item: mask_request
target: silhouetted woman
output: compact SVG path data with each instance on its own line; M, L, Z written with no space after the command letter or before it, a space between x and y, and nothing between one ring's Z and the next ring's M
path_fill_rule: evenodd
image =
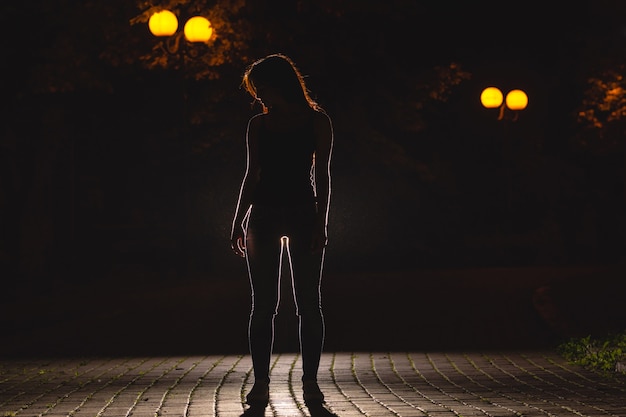
M330 197L330 163L333 144L333 133L331 119L310 96L302 75L290 58L282 54L272 54L254 62L245 70L242 85L264 110L249 120L246 133L247 163L232 227L231 246L236 254L246 258L252 293L252 306L248 332L255 382L246 399L249 405L267 404L269 400L270 365L274 336L274 319L279 304L281 259L284 241L289 260L296 310L299 320L299 336L302 364L303 397L307 405L323 403L324 397L316 381L324 338L324 322L321 307L320 287L325 248L327 243L327 225Z

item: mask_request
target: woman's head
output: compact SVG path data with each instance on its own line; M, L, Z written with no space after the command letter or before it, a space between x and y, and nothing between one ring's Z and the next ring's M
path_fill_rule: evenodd
M277 94L288 103L294 105L305 104L317 110L318 105L310 96L302 75L292 60L284 54L277 53L269 55L254 62L247 68L243 76L242 85L253 98L261 103L266 111L267 103L263 102L264 97L263 95L264 91L271 90L272 94Z

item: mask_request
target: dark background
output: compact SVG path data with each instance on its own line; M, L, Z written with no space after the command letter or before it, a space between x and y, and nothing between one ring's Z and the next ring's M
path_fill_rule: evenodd
M335 130L332 196L326 269L328 277L345 277L328 284L330 315L355 317L341 325L354 329L331 344L334 349L372 346L357 337L368 323L403 318L393 336L380 334L371 340L413 340L399 330L416 316L398 308L420 302L428 312L439 297L449 297L448 314L429 315L444 320L476 310L461 302L470 293L482 308L472 319L499 335L511 317L488 305L516 288L521 315L534 323L531 346L595 327L600 331L624 329L624 311L613 306L621 300L626 242L624 109L625 5L618 1L589 1L550 10L533 2L505 9L500 2L330 1L41 1L0 5L2 36L2 116L0 150L0 272L7 309L2 321L13 341L6 352L61 352L88 327L126 323L128 334L133 334L132 321L161 316L161 324L181 323L174 312L194 305L192 317L239 317L224 328L244 329L248 298L245 264L230 252L229 233L245 162L245 129L248 118L259 111L239 85L245 65L271 52L290 54L305 75L312 94L332 117ZM181 43L175 54L165 51L168 41L151 36L146 24L152 10L171 8L183 19L197 13L210 18L216 34L208 44ZM540 288L574 308L603 313L577 331L548 323L535 297ZM481 107L479 93L492 84L505 92L520 87L530 96L528 108L497 121L498 110ZM469 334L431 345L468 346L519 344L523 336L473 338ZM92 344L78 338L73 351L96 351L104 342L94 334ZM354 313L371 292L380 296L368 315ZM203 303L203 296L229 304L231 309ZM245 332L239 332L231 346L245 345ZM453 271L451 281L440 280L438 271ZM440 332L437 320L431 329L421 329L427 335ZM34 342L44 334L60 343ZM216 347L232 336L225 329ZM150 351L135 339L138 352Z

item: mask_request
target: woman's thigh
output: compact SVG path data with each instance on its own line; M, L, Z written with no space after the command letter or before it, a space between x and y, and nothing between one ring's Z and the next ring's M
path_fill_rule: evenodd
M321 295L320 291L321 279L321 274L323 266L323 253L312 253L310 249L310 243L306 242L300 242L294 238L289 240L288 250L296 308L298 314L306 314L307 311L315 312L319 311L321 304Z
M259 216L254 217L252 212L246 235L246 257L252 291L254 311L263 311L267 313L275 313L279 300L279 283L281 266L282 248L280 236L276 229L271 227L271 223L266 219Z

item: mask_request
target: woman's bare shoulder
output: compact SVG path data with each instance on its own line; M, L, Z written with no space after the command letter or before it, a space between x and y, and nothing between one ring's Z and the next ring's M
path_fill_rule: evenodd
M248 130L252 130L254 131L258 130L259 126L263 123L263 119L266 115L264 113L260 113L255 115L254 115L249 119L248 124Z
M262 118L267 116L267 114L263 113L259 113L250 117L249 122L249 124L257 124L261 122Z
M326 112L320 111L315 111L314 118L314 124L317 129L326 129L331 128L331 124L332 124L331 120L329 116Z

